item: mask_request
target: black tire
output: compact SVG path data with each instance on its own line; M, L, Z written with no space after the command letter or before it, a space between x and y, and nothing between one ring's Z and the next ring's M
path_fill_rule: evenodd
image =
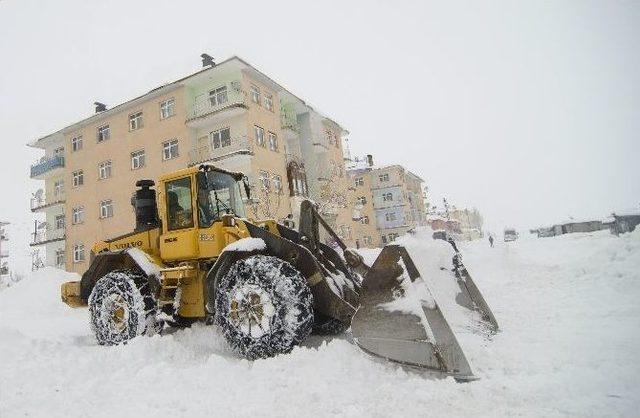
M256 255L234 262L220 280L215 297L215 319L227 341L236 352L249 359L264 358L290 352L294 346L304 341L311 332L313 324L313 298L304 276L289 263L276 257L261 255Z
M98 280L91 293L88 301L91 327L98 343L102 345L115 345L125 343L131 339L144 334L156 332L156 303L150 293L147 279L141 274L128 270L117 270L108 273Z

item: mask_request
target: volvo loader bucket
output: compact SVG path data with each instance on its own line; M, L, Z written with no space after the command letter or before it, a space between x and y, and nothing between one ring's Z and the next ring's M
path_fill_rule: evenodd
M355 343L366 352L403 365L413 366L452 376L458 380L475 380L469 364L457 340L433 296L404 247L395 245L387 245L364 276L360 294L360 305L353 318L351 328Z
M476 311L479 315L483 325L489 332L494 333L498 331L499 327L496 319L479 289L469 273L462 260L462 256L458 249L454 240L449 237L438 237L434 234L434 239L441 239L446 241L450 244L454 251L451 261L452 265L451 271L454 273L459 290L456 295L455 300L458 305L472 311Z

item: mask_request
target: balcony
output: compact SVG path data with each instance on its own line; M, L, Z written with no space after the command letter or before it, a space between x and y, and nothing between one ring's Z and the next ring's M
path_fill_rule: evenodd
M213 98L207 95L203 95L196 99L191 109L187 114L186 122L189 127L198 128L217 123L223 120L237 116L245 112L248 107L247 102L246 93L232 84L225 93L220 93Z
M57 155L49 157L44 157L35 164L31 165L30 176L32 179L43 180L46 174L55 170L59 168L63 168L65 164L64 156L60 155Z
M283 104L281 107L281 126L283 130L290 130L297 133L299 132L299 126L297 120L297 116L295 108L292 104Z
M32 212L37 212L42 211L48 208L56 206L65 203L65 197L64 193L58 194L60 195L49 197L44 195L37 197L32 197L30 203L30 207Z
M190 151L190 155L191 165L194 165L206 162L214 162L241 155L254 155L254 148L253 139L243 136L238 136L230 139L229 145L215 147L210 143Z
M66 232L65 228L61 228L57 229L48 227L40 230L32 234L32 241L29 246L34 246L46 244L52 242L64 240L66 237Z

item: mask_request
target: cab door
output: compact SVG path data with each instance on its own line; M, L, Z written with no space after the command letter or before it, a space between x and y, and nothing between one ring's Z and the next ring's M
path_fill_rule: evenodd
M169 261L193 259L198 258L198 245L195 215L197 211L195 199L196 187L193 175L189 175L165 181L163 193L162 200L163 233L160 237L160 250L162 259Z

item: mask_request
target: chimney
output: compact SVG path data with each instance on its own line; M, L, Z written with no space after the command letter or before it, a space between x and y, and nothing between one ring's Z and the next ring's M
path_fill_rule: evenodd
M201 55L203 68L210 66L211 67L215 67L216 64L211 56L205 53L204 53L202 54Z
M373 165L373 156L371 154L367 154L366 157L368 166L372 167Z
M99 113L105 111L107 108L105 104L98 102L94 102L95 108L95 113Z

